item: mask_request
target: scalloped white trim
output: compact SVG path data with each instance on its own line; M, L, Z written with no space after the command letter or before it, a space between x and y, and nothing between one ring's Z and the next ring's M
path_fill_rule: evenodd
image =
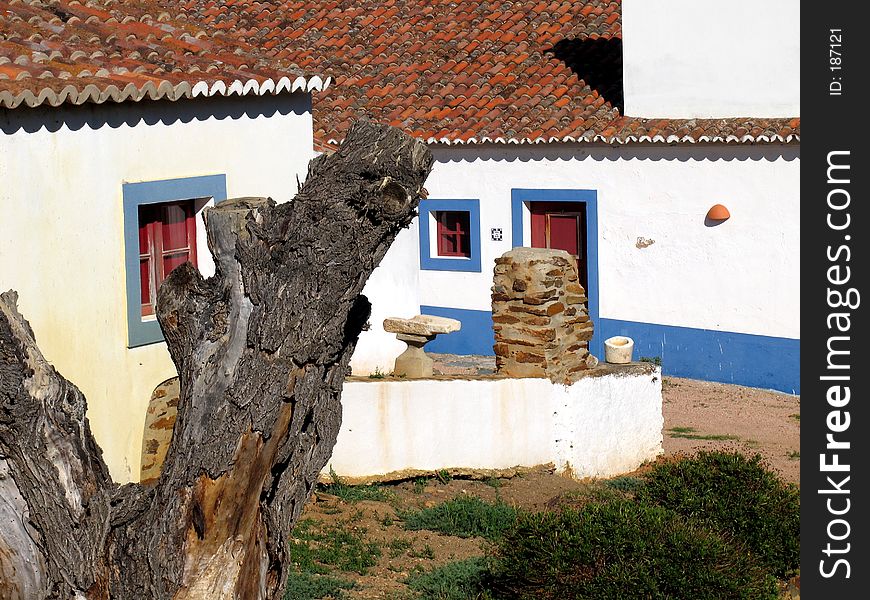
M93 103L135 101L139 101L147 97L153 100L166 99L174 101L184 98L192 98L200 96L237 96L277 94L299 90L307 92L326 90L331 82L331 77L322 78L316 75L308 78L299 75L292 81L287 77L281 77L277 82L270 78L260 82L255 79L227 81L219 80L210 83L206 81L171 83L165 80L158 83L147 82L141 88L130 82L121 90L116 83L108 83L103 89L92 83L80 88L71 83L58 91L51 88L44 88L35 94L28 89L17 94L7 90L0 90L0 107L14 109L21 105L36 107L46 104L56 107L66 102L78 105L88 102Z
M560 137L516 138L491 138L484 136L480 138L456 139L428 137L424 140L427 144L453 146L481 144L517 144L574 143L602 143L612 145L622 145L634 143L683 144L709 143L742 144L763 143L767 144L800 142L800 134L790 134L784 137L778 134L772 135L761 134L756 137L747 134L741 137L731 134L727 136L710 136L704 135L694 138L688 135L683 136L671 135L667 137L660 135L651 136L647 135L605 136L598 134L590 134L577 137L569 136ZM327 145L338 146L342 142L330 137L326 142Z

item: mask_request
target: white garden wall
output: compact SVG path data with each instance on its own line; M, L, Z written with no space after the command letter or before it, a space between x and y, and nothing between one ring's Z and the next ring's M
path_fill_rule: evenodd
M653 118L795 117L800 115L800 3L796 0L622 0L623 71L625 115Z
M443 469L472 469L493 470L554 464L556 470L577 477L609 477L630 471L661 453L663 419L660 370L638 366L595 376L588 375L570 386L554 384L547 379L505 379L495 378L400 381L375 379L346 381L342 393L343 417L339 436L325 475L332 469L338 476L350 480L390 479L418 471L435 471Z
M309 94L112 104L0 111L0 289L18 289L20 311L27 317L48 360L86 394L90 424L116 482L138 479L142 433L146 409L153 387L176 373L163 343L127 349L127 338L122 191L122 183L225 174L228 196L270 196L283 202L295 196L297 176L303 180L313 153Z

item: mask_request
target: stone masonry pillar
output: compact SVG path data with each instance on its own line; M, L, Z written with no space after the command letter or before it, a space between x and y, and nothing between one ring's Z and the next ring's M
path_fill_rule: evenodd
M597 364L597 359L588 353L588 345L593 333L593 325L587 313L585 291L579 282L576 259L565 251L522 247L509 251L495 261L492 295L492 309L495 337L496 372L511 377L547 377L554 381L567 384L576 380L578 373Z

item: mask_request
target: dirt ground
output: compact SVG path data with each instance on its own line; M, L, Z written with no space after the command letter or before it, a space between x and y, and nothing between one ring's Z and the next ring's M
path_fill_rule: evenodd
M666 454L689 453L702 449L726 448L739 450L748 454L760 453L785 481L799 484L800 464L800 397L753 388L668 377L663 377L663 410L665 422L663 434L663 445Z
M479 538L459 538L428 531L406 531L397 516L400 511L433 506L459 495L473 495L489 501L500 499L519 508L530 510L542 510L573 502L601 484L594 482L579 482L541 471L507 479L478 481L434 477L385 486L388 497L380 501L349 502L331 494L320 492L306 508L303 519L313 519L310 525L316 528L349 531L381 550L376 565L365 570L366 574L336 570L333 575L355 583L354 589L343 592L342 598L402 600L412 597L405 582L411 573L428 571L449 562L485 554L486 542ZM663 434L665 455L694 452L700 449L726 448L762 454L771 466L787 481L799 483L799 454L800 408L799 397L744 387L664 377L663 388L665 426Z

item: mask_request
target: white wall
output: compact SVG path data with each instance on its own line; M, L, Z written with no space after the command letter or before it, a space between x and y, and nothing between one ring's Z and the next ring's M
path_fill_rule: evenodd
M373 271L363 291L373 305L369 321L370 329L362 333L350 364L354 375L367 375L375 372L388 373L393 371L395 359L408 346L396 339L396 334L383 331L383 320L389 317L408 318L419 314L420 304L418 269L419 258L418 224L416 219L408 229L401 231L379 266Z
M607 477L629 472L662 452L662 419L661 372L657 369L649 373L613 374L585 377L570 386L555 384L546 379L427 380L410 381L371 380L345 382L342 393L343 419L337 442L324 474L331 470L347 480L375 479L417 471L435 471L443 469L506 469L517 466L530 467L553 463L558 472L567 472L576 477Z
M226 173L228 196L270 196L282 202L296 195L296 177L304 178L312 150L312 126L309 94L276 96L112 104L0 111L0 289L18 289L20 310L30 322L45 356L62 374L81 388L89 401L89 420L114 478L122 482L138 479L142 433L149 396L156 385L176 373L163 343L127 349L127 335L122 198L122 183Z
M800 6L798 0L622 0L623 67L625 115L654 118L753 117L794 117L800 115Z
M614 319L790 338L799 338L800 278L799 148L783 146L669 146L622 147L552 145L525 147L434 148L437 162L426 184L431 199L478 198L481 204L482 273L420 271L420 303L428 305L489 311L493 260L511 248L511 188L592 189L598 192L600 317ZM731 211L731 219L713 228L705 225L706 211L719 202ZM491 241L489 231L496 226L505 232L502 242ZM639 249L636 242L642 237L655 242ZM419 264L417 256L405 258Z

